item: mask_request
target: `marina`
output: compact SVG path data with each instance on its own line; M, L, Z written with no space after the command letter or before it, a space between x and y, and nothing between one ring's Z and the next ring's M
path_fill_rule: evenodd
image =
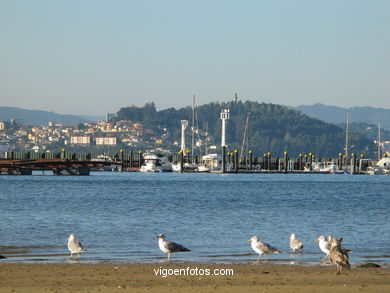
M246 154L240 156L238 150L227 152L223 158L217 154L209 154L201 157L192 155L188 151L184 157L184 152L180 152L176 155L166 154L150 151L142 151L126 153L122 151L111 156L107 155L84 153L68 153L64 151L57 153L11 152L6 152L4 158L0 158L0 175L31 175L33 170L52 171L56 175L89 175L91 170L130 172L138 171L145 172L187 172L234 173L302 173L325 174L338 173L380 175L389 174L390 166L390 158L385 156L379 160L373 159L366 159L363 155L357 156L353 152L348 160L341 152L338 158L318 158L313 154L300 154L296 157L290 157L286 151L282 157L274 157L270 152L260 156L254 156L251 150Z

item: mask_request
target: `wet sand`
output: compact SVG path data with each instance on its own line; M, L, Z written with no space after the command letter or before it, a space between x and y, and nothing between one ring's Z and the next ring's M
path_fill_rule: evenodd
M263 264L208 265L192 263L184 264L128 264L124 265L106 264L0 264L0 292L138 292L390 292L390 268L356 268L341 275L335 275L335 267L329 266L306 267L302 266ZM186 271L186 267L202 269L230 269L234 270L234 276L169 276L164 278L155 274L155 270L164 269L182 269Z

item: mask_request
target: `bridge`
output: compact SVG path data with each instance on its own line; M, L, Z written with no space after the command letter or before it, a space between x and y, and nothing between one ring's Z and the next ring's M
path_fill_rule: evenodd
M46 159L0 159L0 175L32 175L32 170L48 171L52 171L54 175L89 175L91 168L103 168L107 166L115 167L118 170L122 170L123 165L122 161L110 161L112 162L104 161L80 160L50 158Z

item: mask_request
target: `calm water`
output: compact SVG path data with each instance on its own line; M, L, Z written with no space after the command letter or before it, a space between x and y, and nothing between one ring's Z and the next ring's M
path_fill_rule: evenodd
M100 172L85 176L0 176L0 253L8 256L7 262L67 262L67 236L74 232L88 251L82 255L82 262L98 263L103 262L162 262L166 256L157 248L156 235L163 232L168 239L183 244L194 251L190 253L175 254L172 260L181 261L212 262L251 262L257 258L247 241L251 236L256 235L285 253L269 257L279 263L289 263L318 264L323 255L314 240L321 235L343 236L344 246L354 251L350 256L352 263L375 262L390 266L390 176L311 175L257 174L228 175L210 174L179 174L169 173L157 174ZM305 242L304 254L290 254L288 235L294 232Z

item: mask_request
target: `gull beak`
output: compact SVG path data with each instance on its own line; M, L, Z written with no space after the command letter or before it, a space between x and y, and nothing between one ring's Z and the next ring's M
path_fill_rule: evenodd
M319 242L319 239L315 239L314 241Z
M251 243L253 241L250 239L246 241L250 242L248 243Z

